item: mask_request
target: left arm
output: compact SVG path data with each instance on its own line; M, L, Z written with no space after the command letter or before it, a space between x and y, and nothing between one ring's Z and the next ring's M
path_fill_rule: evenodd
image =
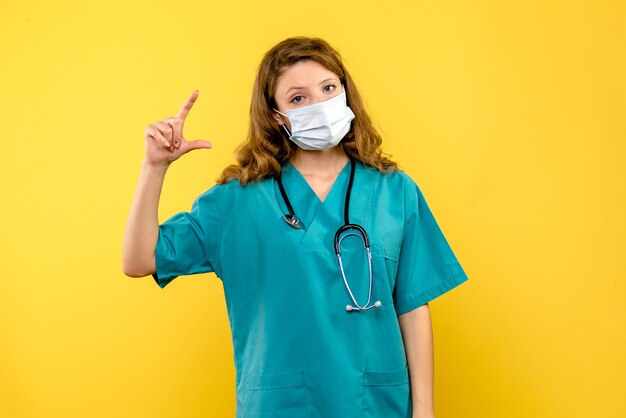
M421 306L398 317L407 357L411 387L411 394L413 406L413 418L434 418L433 380L434 380L432 323L428 303Z

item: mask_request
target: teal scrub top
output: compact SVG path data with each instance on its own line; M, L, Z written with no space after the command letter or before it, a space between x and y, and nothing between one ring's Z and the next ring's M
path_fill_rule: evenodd
M156 272L153 276L161 289L178 276L214 272L222 281L232 336L236 374L236 418L257 418L412 418L412 408L408 364L397 316L419 307L464 282L468 279L435 220L419 187L405 172L382 173L355 160L356 167L349 208L350 222L363 226L368 234L371 248L373 277L371 303L380 300L383 306L362 311L346 312L346 304L353 304L343 280L334 248L335 231L344 224L344 201L350 174L350 161L345 164L324 201L320 200L301 173L288 161L282 168L283 184L294 211L304 225L305 229L294 229L282 219L288 212L276 180L272 178L242 186L237 179L215 185L195 199L190 212L177 213L160 225L155 252ZM347 281L358 304L365 305L369 290L369 268L363 243L358 236L348 236L341 242L342 260Z

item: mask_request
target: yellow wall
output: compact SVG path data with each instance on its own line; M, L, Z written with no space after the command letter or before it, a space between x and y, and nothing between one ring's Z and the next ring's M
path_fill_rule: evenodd
M121 248L126 219L144 153L143 133L147 124L174 114L195 87L201 92L184 130L188 139L208 138L215 148L187 153L168 170L160 206L160 221L189 207L196 196L210 187L247 131L249 101L255 69L266 50L289 35L323 36L342 53L384 138L385 148L418 183L471 281L431 303L435 337L435 394L437 418L476 417L626 417L625 311L626 189L626 5L620 1L498 1L308 2L300 6L295 1L242 2L39 2L4 1L0 7L0 114L2 119L0 235L0 415L4 417L233 417L235 402L233 352L221 283L213 274L182 276L162 290L150 278L128 278L121 272Z

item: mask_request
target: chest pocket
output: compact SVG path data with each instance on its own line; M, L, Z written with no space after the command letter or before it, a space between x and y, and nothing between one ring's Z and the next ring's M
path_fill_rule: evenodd
M398 265L400 254L400 246L391 244L387 244L373 243L371 246L372 253L372 257L378 257L384 259L387 276L392 287L392 289L395 284L395 280L397 275Z
M365 371L363 375L363 384L364 392L362 418L411 418L412 414L412 410L410 388L410 383L408 373L408 367L395 371Z
M378 298L386 298L382 302L392 303L398 269L400 253L400 246L388 244L371 243L372 260L374 277L374 285L380 295Z
M250 374L247 378L243 388L243 399L244 403L242 417L247 418L309 418L308 399L308 390L306 384L304 371L291 371L293 372L254 374Z

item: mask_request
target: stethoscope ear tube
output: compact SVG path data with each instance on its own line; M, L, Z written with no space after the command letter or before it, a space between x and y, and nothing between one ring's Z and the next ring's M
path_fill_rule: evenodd
M361 235L364 242L365 248L369 251L370 246L369 245L369 240L366 232L362 226L355 224L345 224L339 228L336 232L334 239L334 245L336 254L339 255L341 254L340 249L340 240L339 238L342 232L346 231L350 229L355 229L359 231Z
M346 305L346 312L355 311L368 310L375 307L379 307L383 304L378 300L372 305L370 305L372 290L373 280L372 265L372 260L368 237L363 227L355 224L346 224L338 229L335 235L335 249L341 274L346 288L355 306ZM357 236L363 241L367 254L369 273L369 284L368 299L364 306L359 305L352 292L346 277L341 256L340 246L342 240L351 235ZM349 232L339 238L341 233L351 229L356 229L360 233Z

